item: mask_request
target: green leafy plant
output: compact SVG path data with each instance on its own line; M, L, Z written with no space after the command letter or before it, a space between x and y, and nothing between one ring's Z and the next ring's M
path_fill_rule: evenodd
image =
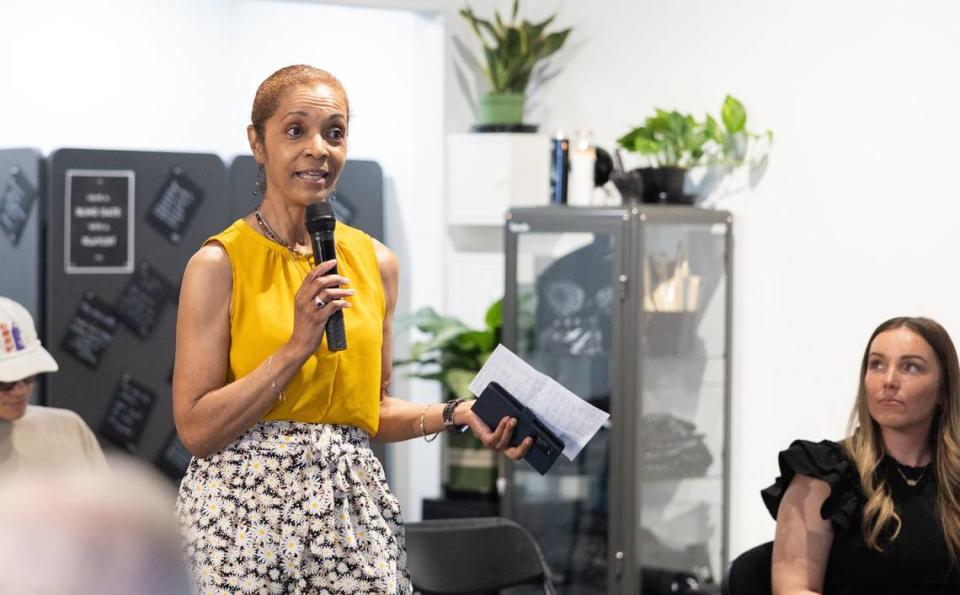
M412 343L409 358L394 361L394 366L410 366L409 376L440 381L446 393L462 398L469 398L471 394L468 388L469 383L480 369L499 342L503 321L502 300L498 300L489 307L485 315L485 329L471 329L456 317L438 315L432 308L426 307L404 317L398 317L398 327L403 328L414 327L429 336L424 340Z
M532 23L524 19L518 22L519 0L513 1L511 20L506 23L497 10L492 21L480 18L468 7L461 9L460 15L468 21L483 46L484 73L491 86L491 91L498 94L525 93L536 64L558 51L564 44L570 32L570 28L548 33L545 29L556 19L554 15L539 23Z
M657 108L655 114L646 118L644 124L631 130L617 141L620 146L645 157L648 165L652 167L679 167L688 169L700 165L715 165L736 167L747 162L751 143L764 139L772 141L772 132L768 130L762 136L746 129L747 113L741 102L728 94L721 107L720 122L708 113L703 120L698 120L692 115Z

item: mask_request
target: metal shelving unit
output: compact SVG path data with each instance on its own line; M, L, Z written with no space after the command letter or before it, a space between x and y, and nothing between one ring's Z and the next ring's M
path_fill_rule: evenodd
M727 557L728 512L732 217L727 212L681 207L639 205L620 208L588 209L553 207L510 210L505 225L506 276L504 310L504 343L524 359L583 398L611 414L609 426L600 431L574 462L561 458L547 476L541 477L524 464L504 464L504 513L525 525L537 538L555 574L561 594L640 593L656 595L671 592L672 584L697 582L707 593L719 583Z

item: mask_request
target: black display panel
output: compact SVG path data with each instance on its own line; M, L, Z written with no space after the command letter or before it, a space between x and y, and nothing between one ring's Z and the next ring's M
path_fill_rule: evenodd
M43 266L32 265L31 271L45 270L48 285L42 295L47 323L42 331L44 342L60 365L60 371L49 376L46 404L76 411L104 440L105 447L117 446L151 463L175 480L182 475L190 456L174 433L171 399L178 295L185 264L207 238L219 232L259 204L251 192L257 168L250 157L235 163L230 174L247 171L250 178L237 193L228 193L228 173L219 157L211 154L62 149L51 154L37 179L26 176L40 192L32 211L33 222L41 212L46 228ZM383 240L383 177L376 162L349 162L341 178L335 208L343 220ZM96 262L93 258L73 259L76 266L68 274L68 245L74 230L108 235L116 229L90 223L125 223L126 238L87 240L87 248L127 245L128 253L121 250ZM85 206L126 204L126 211L93 210L71 213L70 204ZM98 178L109 186L108 198L94 196ZM28 221L19 246L30 241L31 225ZM10 240L0 231L0 243Z
M338 182L334 198L331 202L338 219L365 232L384 243L384 200L383 193L384 183L382 170L377 162L364 160L348 160ZM253 194L258 168L253 156L245 155L234 158L229 167L229 184L231 220L242 218L253 211L262 200L262 196Z
M42 327L43 321L42 293L43 289L43 221L46 202L45 194L44 161L38 151L30 149L1 149L0 154L0 295L13 299L30 311L38 325ZM38 386L36 392L38 397L42 396L42 386Z
M45 295L46 327L43 340L60 366L60 372L48 375L47 404L76 411L104 440L104 447L119 447L152 464L167 448L173 427L170 374L174 361L178 290L186 263L206 238L230 225L225 190L226 170L221 159L213 154L61 149L50 155L45 179L48 190L46 261L48 285ZM69 247L77 230L90 235L117 235L116 240L95 239ZM108 245L119 247L126 241L127 247L97 261L87 255ZM71 207L89 208L78 213Z

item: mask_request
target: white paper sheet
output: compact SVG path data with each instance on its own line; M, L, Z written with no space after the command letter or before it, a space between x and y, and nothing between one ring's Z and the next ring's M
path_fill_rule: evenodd
M564 442L563 454L572 461L610 416L609 414L591 405L549 377L536 370L501 344L497 347L471 382L468 388L478 397L491 381L495 381L527 407L531 409L542 422Z

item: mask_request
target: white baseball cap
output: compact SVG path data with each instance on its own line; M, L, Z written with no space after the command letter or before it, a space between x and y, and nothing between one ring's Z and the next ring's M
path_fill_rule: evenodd
M13 382L46 372L53 372L59 369L55 360L41 345L32 316L22 305L8 298L0 296L0 382Z

